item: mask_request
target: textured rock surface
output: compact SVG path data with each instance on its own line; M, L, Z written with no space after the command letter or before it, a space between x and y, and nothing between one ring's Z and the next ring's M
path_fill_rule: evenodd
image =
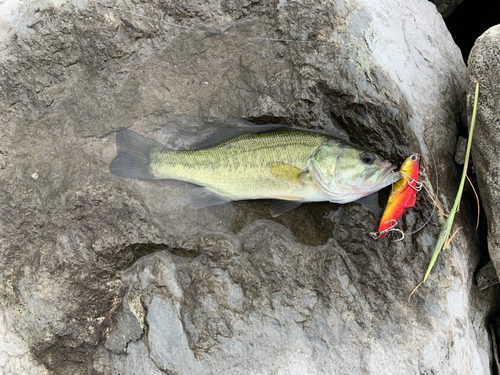
M435 4L437 9L439 13L441 13L444 18L448 17L453 11L463 0L430 0L431 2Z
M107 170L115 153L114 132L123 125L175 148L189 146L221 126L233 126L235 116L262 122L285 122L296 127L323 130L379 152L393 162L401 162L411 151L424 154L423 176L429 181L434 175L424 134L436 157L441 189L437 197L447 209L455 193L456 172L453 162L457 132L464 115L465 66L435 7L427 1L397 3L390 0L291 2L121 2L113 4L136 14L127 13L92 2L2 3L0 122L0 196L1 308L6 322L0 332L13 348L1 353L4 373L16 368L59 373L342 373L386 373L389 367L405 373L489 373L490 349L484 321L496 288L479 292L472 277L478 262L477 239L468 225L441 256L430 279L409 304L408 295L425 271L439 226L439 219L401 242L374 241L365 234L377 227L377 218L362 205L307 204L272 221L268 202L244 202L197 210L188 208L185 183L156 183L115 178ZM430 212L430 203L422 196L416 208L405 214L402 224L406 232L418 229ZM459 224L470 220L465 203L457 218ZM175 22L192 29L175 28L164 22ZM278 42L261 38L287 39L297 42Z
M498 184L500 173L500 165L498 161L500 138L500 25L489 29L477 40L471 52L469 60L468 77L469 82L468 99L471 117L476 82L479 82L480 86L476 124L473 141L472 155L477 175L482 201L488 224L488 247L491 259L500 276L500 188Z

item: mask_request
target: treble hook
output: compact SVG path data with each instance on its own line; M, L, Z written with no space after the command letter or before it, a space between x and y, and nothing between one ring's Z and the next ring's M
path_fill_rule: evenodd
M381 235L387 233L395 227L397 223L397 221L393 219L390 219L383 224L386 224L392 222L394 223L388 228L380 232L370 232L369 234L373 239L377 239L380 238Z
M391 228L387 231L396 231L401 233L401 238L395 240L392 242L399 242L403 240L405 236L404 232L400 229L395 228Z

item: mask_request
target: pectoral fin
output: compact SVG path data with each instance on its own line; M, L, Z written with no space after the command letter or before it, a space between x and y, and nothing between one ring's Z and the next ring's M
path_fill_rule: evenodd
M268 166L270 172L273 176L293 182L303 184L304 179L307 172L290 164L282 163L269 163Z
M377 193L373 193L369 195L356 200L356 202L361 204L373 213L376 217L380 216L382 212L382 208L379 207L378 202L378 191Z

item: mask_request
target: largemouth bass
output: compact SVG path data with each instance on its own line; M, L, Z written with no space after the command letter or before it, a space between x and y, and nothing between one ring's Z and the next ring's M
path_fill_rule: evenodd
M205 188L194 196L194 206L203 207L222 203L233 200L266 199L277 199L291 202L289 206L284 205L279 211L284 212L303 202L329 201L336 203L348 203L375 192L399 179L399 173L394 171L395 167L375 154L347 144L333 137L324 134L299 130L282 129L274 131L248 134L237 137L205 149L176 151L168 148L156 141L142 136L125 128L116 134L117 155L110 164L110 172L116 176L145 179L173 179L189 182Z

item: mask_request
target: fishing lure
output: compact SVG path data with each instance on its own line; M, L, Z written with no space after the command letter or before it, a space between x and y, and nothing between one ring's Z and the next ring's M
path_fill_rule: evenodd
M378 228L378 232L369 233L374 239L383 238L395 225L405 209L413 207L415 203L417 191L421 190L422 184L418 180L419 175L420 155L421 154L415 153L405 160L400 169L401 178L397 181L394 184Z

